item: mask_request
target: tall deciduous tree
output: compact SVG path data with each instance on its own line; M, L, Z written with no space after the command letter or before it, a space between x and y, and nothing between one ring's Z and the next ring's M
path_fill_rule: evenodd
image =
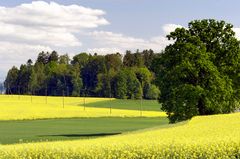
M236 95L239 90L237 82L239 79L239 75L240 51L239 42L235 37L232 28L233 26L222 21L211 20L198 20L190 22L188 28L178 28L167 37L175 41L174 44L167 46L164 52L155 64L155 68L157 75L157 83L160 88L161 92L159 100L162 104L162 108L166 111L171 122L174 122L188 119L196 115L204 115L222 113L228 113L234 111L239 106L238 103L239 99Z

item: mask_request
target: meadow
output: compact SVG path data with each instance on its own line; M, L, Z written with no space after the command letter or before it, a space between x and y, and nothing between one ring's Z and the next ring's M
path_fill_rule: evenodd
M166 116L166 114L160 110L156 111L151 110L139 110L141 109L135 110L115 109L112 103L115 99L105 98L92 98L70 97L55 97L33 96L34 97L29 96L7 95L1 95L0 98L0 120L21 120L44 119L66 118L81 117L140 117L138 116L145 117L155 117ZM98 102L104 102L106 104L104 108L97 108L97 106L93 107L87 107L86 104L93 103L98 104ZM129 104L126 100L125 105L131 106L131 100ZM148 103L145 103L146 107L148 106ZM150 107L152 105L150 100ZM154 104L153 107L157 107Z
M64 98L58 97L42 97L18 96L0 96L1 101L0 106L1 111L0 114L0 159L11 158L15 159L36 158L52 159L65 158L167 158L240 158L240 113L206 116L198 116L187 121L175 124L169 124L165 114L154 101L144 101L142 105L149 105L143 107L141 115L138 102L130 100L124 101L112 99L96 98L73 98L68 97ZM122 103L126 103L132 109L126 109Z
M121 134L130 131L152 127L161 124L167 124L168 122L165 113L159 110L154 112L159 105L156 101L144 101L142 105L145 109L140 110L139 100L119 100L107 98L98 98L66 97L57 97L10 95L0 95L0 129L0 144L8 144L29 142L44 141L69 140L101 137L111 135ZM132 110L118 109L120 103L132 108Z
M144 129L161 125L168 124L168 120L164 117L152 117L148 118L144 117L135 117L131 118L127 117L124 118L120 117L101 117L97 118L74 118L37 120L5 121L0 121L0 144L26 143L27 142L47 141L72 140L88 138L87 139L107 136L116 135L140 129Z
M142 100L144 101L138 100L120 99L113 99L115 100L111 100L110 104L109 101L106 100L102 101L90 102L85 105L86 107L103 108L108 108L112 106L113 106L114 109L131 110L140 110L142 109L144 111L162 111L161 109L161 105L159 104L157 100Z

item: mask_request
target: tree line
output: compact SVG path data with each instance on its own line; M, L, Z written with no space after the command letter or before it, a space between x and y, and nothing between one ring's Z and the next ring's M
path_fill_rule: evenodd
M18 68L14 66L9 70L4 84L7 94L26 94L43 95L58 96L62 95L71 96L86 96L107 97L111 97L123 99L138 99L142 98L149 99L157 99L159 95L160 91L154 84L155 75L152 69L152 61L160 54L156 54L151 50L145 50L141 52L137 51L135 52L127 51L124 56L119 53L103 55L82 53L75 55L71 60L67 54L63 55L59 55L56 51L39 53L35 63L30 59L24 64L23 64Z

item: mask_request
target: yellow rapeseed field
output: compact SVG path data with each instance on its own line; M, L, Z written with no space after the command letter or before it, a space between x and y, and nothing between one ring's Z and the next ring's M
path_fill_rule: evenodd
M158 128L121 135L109 137L94 139L70 141L48 142L38 143L20 144L4 146L0 146L0 158L23 158L21 159L30 158L58 159L67 158L93 158L91 159L100 158L120 158L124 159L129 158L185 158L219 158L223 159L230 158L240 158L240 113L235 114L210 116L196 117L188 122L171 126L164 128Z
M48 97L48 98L41 96L36 96L30 97L32 96L4 95L0 95L0 120L18 120L35 119L58 118L84 117L103 117L107 116L126 117L124 116L131 117L135 117L141 115L139 111L135 110L128 110L112 109L111 111L107 108L93 108L87 107L84 111L84 98L76 97L65 97L64 99L61 97ZM141 116L148 117L167 116L164 112L147 111L143 111ZM113 100L115 99L103 98L85 98L85 103L95 102L107 100Z

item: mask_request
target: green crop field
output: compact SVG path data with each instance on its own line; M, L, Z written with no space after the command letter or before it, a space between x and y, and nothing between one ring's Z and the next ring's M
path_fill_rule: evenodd
M161 106L158 102L157 100L142 100L144 101L138 100L126 100L116 99L114 100L100 101L88 103L87 102L86 107L106 108L110 108L111 107L115 109L132 110L140 110L142 109L144 111L161 111Z
M27 142L53 140L68 140L86 138L101 137L111 135L121 134L125 132L157 126L169 123L165 117L159 118L160 117L152 118L143 118L139 117L131 118L107 117L102 117L100 118L83 118L61 119L41 120L19 121L0 121L0 144L9 144L23 142Z

